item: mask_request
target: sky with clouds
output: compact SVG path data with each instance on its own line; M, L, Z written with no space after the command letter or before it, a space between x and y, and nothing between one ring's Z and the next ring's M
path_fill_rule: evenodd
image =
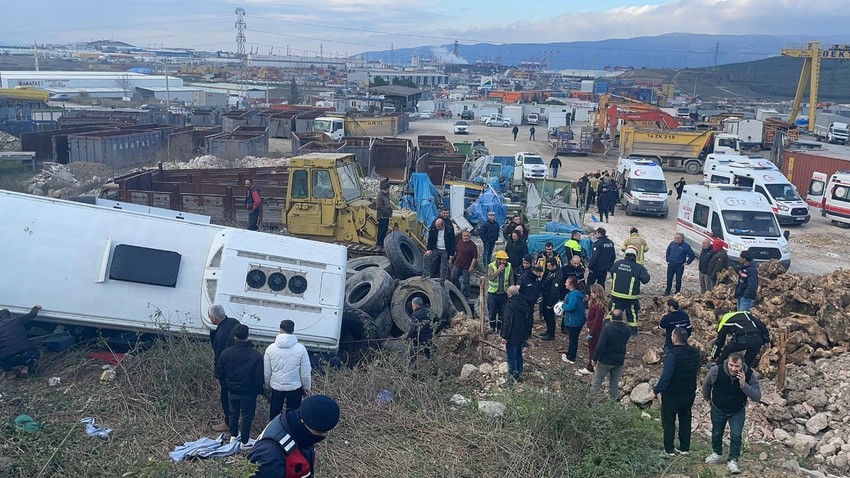
M847 33L847 0L820 0L809 2L798 0L533 0L526 1L486 0L323 0L314 1L256 0L227 1L221 0L43 0L38 2L17 1L0 16L0 42L17 44L32 43L59 43L105 39L118 40L144 47L182 47L206 50L235 51L235 7L245 8L247 49L261 52L315 54L321 49L326 54L351 54L364 51L451 43L456 40L462 44L485 43L541 43L657 35L670 32L740 34L789 34L838 35Z

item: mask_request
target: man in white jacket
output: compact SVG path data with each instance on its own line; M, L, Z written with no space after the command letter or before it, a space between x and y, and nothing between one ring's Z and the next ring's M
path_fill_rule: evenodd
M300 407L303 396L311 390L312 383L311 376L311 366L307 350L303 345L299 343L294 333L294 322L290 320L283 320L280 324L280 334L276 337L275 342L267 347L264 356L264 369L265 387L271 389L270 406L270 421L282 412L284 407L288 410L294 410Z

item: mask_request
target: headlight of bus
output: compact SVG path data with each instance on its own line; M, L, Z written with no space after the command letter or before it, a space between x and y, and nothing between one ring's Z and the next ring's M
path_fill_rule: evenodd
M734 250L739 252L744 251L748 248L742 244L733 242L731 244L730 242L730 247Z

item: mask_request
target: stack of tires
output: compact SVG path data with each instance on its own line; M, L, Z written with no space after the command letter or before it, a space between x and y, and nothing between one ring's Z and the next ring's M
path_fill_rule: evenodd
M409 237L399 232L392 232L385 238L384 245L386 256L363 257L350 260L348 266L340 346L340 358L346 363L352 364L360 360L370 347L378 346L388 337L400 337L408 333L411 323L411 300L419 296L440 319L448 319L461 311L471 316L472 312L466 300L458 289L448 281L442 284L435 280L423 278L423 254Z

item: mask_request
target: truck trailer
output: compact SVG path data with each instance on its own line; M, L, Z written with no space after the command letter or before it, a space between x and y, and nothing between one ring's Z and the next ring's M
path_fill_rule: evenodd
M295 321L300 341L312 351L333 352L339 348L346 273L347 250L343 246L210 224L209 220L171 211L103 200L88 204L0 190L0 206L6 213L0 235L0 258L5 266L0 283L0 307L20 314L36 303L43 306L38 319L74 327L152 332L177 331L204 336L215 328L207 316L210 305L221 304L228 315L250 326L252 337L262 341L274 341L282 318Z
M736 154L741 152L741 142L737 135L712 131L662 130L646 129L637 129L633 127L622 127L620 137L619 151L621 159L633 156L656 160L663 168L674 169L680 169L690 174L701 174L706 156L711 153L725 153Z

